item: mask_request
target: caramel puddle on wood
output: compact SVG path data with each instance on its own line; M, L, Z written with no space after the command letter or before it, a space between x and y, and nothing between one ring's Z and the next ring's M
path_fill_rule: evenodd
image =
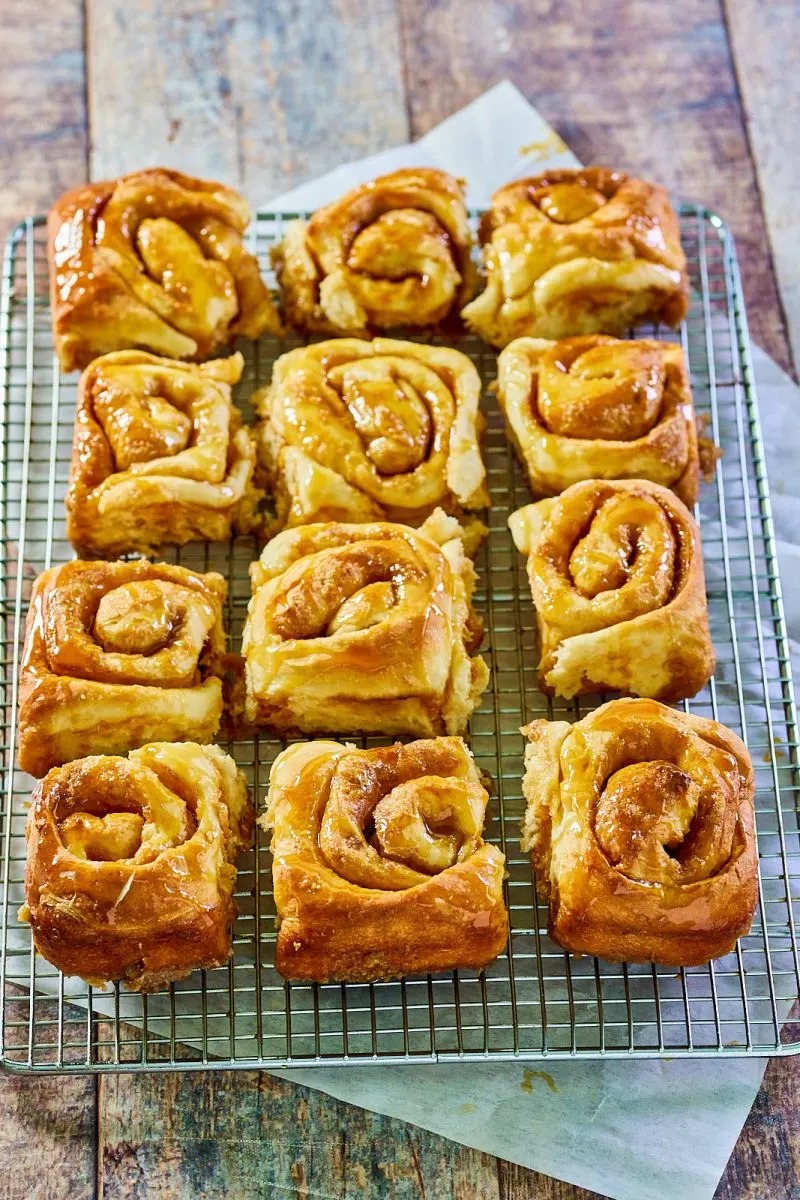
M532 1093L534 1089L534 1080L537 1079L543 1080L554 1094L559 1090L553 1077L545 1071L526 1068L523 1071L523 1078L520 1086L522 1090L528 1093Z

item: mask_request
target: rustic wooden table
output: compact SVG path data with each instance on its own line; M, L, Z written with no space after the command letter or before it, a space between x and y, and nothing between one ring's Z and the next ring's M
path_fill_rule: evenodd
M86 178L102 178L146 165L167 164L235 184L255 203L339 163L418 136L502 78L511 78L584 160L608 163L662 181L681 197L706 203L727 216L738 238L752 333L787 371L800 362L800 226L793 214L800 178L795 136L800 125L800 5L797 0L528 0L524 3L478 0L337 0L227 0L50 0L42 5L0 0L0 232ZM403 1123L373 1115L261 1073L56 1079L0 1076L0 1195L4 1197L266 1197L556 1198L574 1200L590 1194L473 1151ZM800 1068L796 1060L772 1064L716 1195L777 1200L800 1195Z

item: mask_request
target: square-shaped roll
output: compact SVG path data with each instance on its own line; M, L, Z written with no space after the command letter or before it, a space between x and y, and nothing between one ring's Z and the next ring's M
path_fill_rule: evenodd
M79 553L106 558L134 551L148 554L163 544L182 545L193 540L225 541L235 532L247 532L259 521L255 511L263 493L253 485L257 445L232 402L232 386L239 381L244 363L241 354L199 365L180 363L139 351L119 351L95 360L82 374L79 386L69 485L66 500L68 537Z
M693 516L672 491L639 478L631 481L589 481L572 485L557 498L540 500L513 513L508 521L517 548L528 556L527 569L536 616L540 655L538 671L539 687L547 694L570 698L579 694L614 690L661 700L682 700L699 692L713 673L715 660L709 625L700 534Z
M272 830L273 884L279 923L275 967L286 979L371 981L459 968L482 968L500 954L507 942L508 920L503 897L504 855L481 837L488 797L470 753L460 739L449 737L363 750L324 740L291 746L277 757L271 772L267 811L261 822Z
M564 949L617 961L651 961L669 966L694 966L728 953L750 927L758 897L757 853L754 824L754 773L748 751L738 736L718 722L675 710L650 700L621 699L609 702L577 723L534 721L522 732L528 735L523 786L527 807L522 840L550 905L550 934Z
M182 567L141 561L111 563L76 561L44 571L33 584L19 690L19 765L23 770L40 777L52 767L89 754L116 754L156 740L209 742L216 734L221 719L225 640L222 615L226 592L225 580L216 573L198 574Z
M487 288L461 311L465 322L491 344L502 347L519 336L558 339L574 335L602 332L621 336L632 326L648 321L677 327L688 310L689 287L686 259L681 246L678 219L663 188L614 170L596 167L557 170L509 183L495 193L481 225Z
M523 337L509 344L499 356L498 399L505 415L508 432L527 471L534 496L553 496L576 482L592 479L641 478L671 488L689 508L697 501L699 478L698 439L689 377L680 345L652 340L624 341L598 334L555 341Z
M371 521L385 519L419 526L437 505L456 515L485 506L489 499L479 441L483 423L479 410L480 377L468 357L454 349L379 338L369 341L345 338L300 347L280 357L274 366L271 383L254 396L253 403L262 420L261 441L263 460L275 491L279 528L326 520Z
M488 668L476 651L483 631L470 603L476 574L464 550L459 522L437 510L420 530L389 523L311 525L282 532L267 545L259 561L250 566L253 591L242 641L246 667L246 715L250 721L284 731L435 735L463 733L488 679Z
M232 953L231 926L237 910L233 898L236 875L234 857L251 844L254 816L244 777L231 758L214 745L156 743L132 751L128 757L91 756L51 770L35 789L27 823L26 905L21 915L30 922L37 951L67 975L78 975L94 986L122 979L133 990L153 992L197 969L223 965Z
M172 358L200 361L211 357L238 336L256 339L267 330L280 334L281 324L255 257L245 249L243 238L250 219L248 204L239 193L217 182L200 180L170 169L151 168L112 180L82 185L60 197L48 217L48 245L54 342L63 371L86 368L95 357L117 350L139 348Z
M471 258L473 240L465 202L463 181L435 168L407 168L377 178L358 187L314 213L311 219L288 222L284 239L272 252L287 321L300 329L331 334L366 336L370 330L436 326L459 310L474 294L476 271Z

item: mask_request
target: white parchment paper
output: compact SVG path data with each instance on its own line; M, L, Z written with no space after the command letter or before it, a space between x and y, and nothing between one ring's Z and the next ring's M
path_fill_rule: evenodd
M621 1200L707 1200L712 1196L758 1090L767 1060L729 1061L555 1062L536 1064L486 1064L308 1069L278 1072L283 1077L377 1112L404 1119L461 1143ZM401 166L436 165L469 180L469 204L485 207L493 190L510 179L556 166L577 165L577 159L511 83L501 83L412 146L398 147L340 167L269 202L273 210L305 210L329 202L354 185ZM755 375L759 394L796 678L800 632L800 480L797 469L800 452L800 391L768 356L754 346Z

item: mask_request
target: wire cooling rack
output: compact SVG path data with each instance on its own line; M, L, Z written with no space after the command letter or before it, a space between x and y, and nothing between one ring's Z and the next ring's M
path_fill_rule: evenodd
M2 577L2 697L5 729L2 760L2 969L2 1060L11 1070L82 1071L341 1064L352 1062L776 1054L800 1049L800 1020L789 1015L800 986L797 932L800 868L797 724L744 310L733 242L723 222L703 208L684 207L680 216L694 291L690 315L680 334L689 361L696 405L724 453L713 484L703 488L699 507L712 629L718 664L714 680L686 709L721 720L744 736L754 759L761 888L753 930L729 956L700 968L678 970L570 957L547 937L547 913L519 844L523 743L518 726L536 716L577 718L595 704L547 700L536 688L533 612L523 563L506 530L507 515L530 498L491 391L484 392L488 427L485 451L492 497L489 542L479 555L477 605L486 623L485 653L493 679L471 724L471 744L478 762L496 781L487 833L508 855L509 949L488 969L370 985L302 985L285 983L274 969L275 919L267 838L259 832L256 850L240 862L233 960L224 968L201 972L155 996L139 996L119 987L104 992L63 976L31 951L30 930L17 919L24 871L24 821L33 782L15 768L16 699L23 628L31 581L44 568L73 557L65 535L63 504L72 438L76 377L62 378L52 348L43 220L30 218L15 230L4 256L0 318L0 384L3 390L0 543L5 559ZM249 599L248 565L260 549L250 538L229 544L195 545L169 557L191 566L222 571L229 580L227 623L237 649ZM226 747L246 773L261 808L270 765L282 743L264 734ZM268 378L273 360L296 341L267 339L243 348L248 363L238 399L248 416L247 396ZM251 231L263 267L287 217L261 213ZM465 338L456 344L474 360L486 385L495 378L496 356L476 338Z

